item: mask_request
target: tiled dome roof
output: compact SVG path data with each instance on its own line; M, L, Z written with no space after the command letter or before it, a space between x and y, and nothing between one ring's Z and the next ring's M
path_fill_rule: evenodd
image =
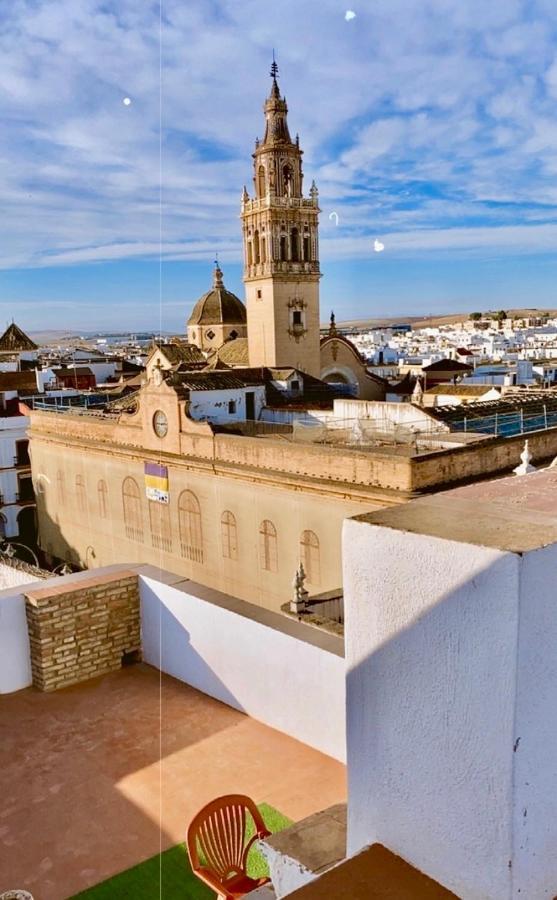
M214 274L213 288L202 296L196 303L188 321L188 326L203 325L219 325L223 324L230 325L237 324L242 325L246 323L246 309L240 298L224 288L222 272L217 264Z

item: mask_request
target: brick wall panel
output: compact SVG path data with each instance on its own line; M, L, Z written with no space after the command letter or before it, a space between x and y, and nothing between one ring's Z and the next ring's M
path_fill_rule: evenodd
M123 653L140 652L139 592L137 575L131 573L111 580L105 576L89 577L86 583L76 587L75 582L65 586L58 581L26 594L26 610L31 651L31 665L34 687L44 691L55 690L120 668Z

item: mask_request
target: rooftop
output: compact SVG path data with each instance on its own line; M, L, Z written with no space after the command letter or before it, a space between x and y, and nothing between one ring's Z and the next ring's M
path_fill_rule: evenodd
M39 348L13 321L0 337L0 352L5 353L9 353L25 351L33 351Z
M2 874L3 884L31 890L39 900L61 900L184 840L187 823L206 802L228 792L248 793L258 803L265 802L295 821L345 799L345 769L340 763L165 675L142 663L81 684L46 694L29 688L3 697L0 709L0 761L6 785L0 840L7 851Z
M359 520L406 532L431 536L519 553L541 548L557 541L557 468L550 468L537 472L469 485L415 500L411 503L359 516Z

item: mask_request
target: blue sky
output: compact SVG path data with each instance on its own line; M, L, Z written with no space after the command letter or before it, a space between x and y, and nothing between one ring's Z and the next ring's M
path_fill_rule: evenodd
M456 311L506 306L557 306L557 25L554 0L349 0L280 0L162 0L162 29L159 35L159 4L143 0L0 0L0 231L0 325L13 317L26 328L158 328L179 331L194 301L210 285L212 261L217 250L228 286L242 297L239 204L243 184L251 185L251 153L256 135L261 136L271 48L276 50L292 133L300 133L307 187L315 177L321 204L322 319L334 307L338 318ZM162 182L162 279L159 291L160 187ZM373 251L375 238L386 246L380 254Z

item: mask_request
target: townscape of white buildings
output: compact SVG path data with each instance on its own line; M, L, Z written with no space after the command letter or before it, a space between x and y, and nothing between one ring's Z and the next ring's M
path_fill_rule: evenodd
M409 373L418 377L422 368L444 359L450 359L468 363L475 370L459 379L463 383L513 386L517 385L547 387L557 384L557 318L541 317L524 318L517 316L495 319L488 315L479 319L413 330L411 326L397 325L392 327L345 332L377 375L390 378Z

